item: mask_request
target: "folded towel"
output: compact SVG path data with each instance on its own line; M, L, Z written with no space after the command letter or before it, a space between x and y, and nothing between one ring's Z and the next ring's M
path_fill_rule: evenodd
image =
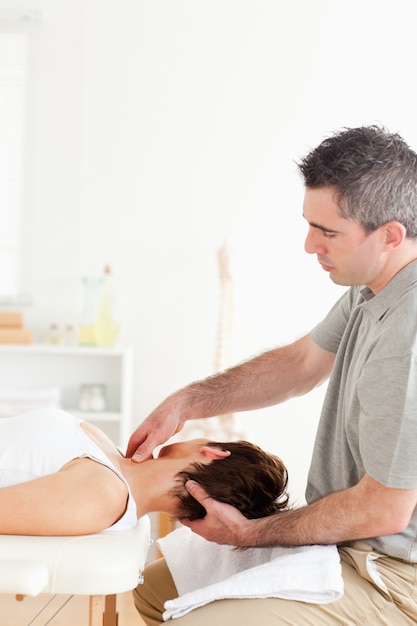
M51 408L59 408L61 404L61 389L57 387L52 387L48 388L36 388L32 389L18 388L0 388L0 417L7 417L19 415L33 410Z
M244 551L235 551L233 547L219 545L205 540L185 527L181 527L158 541L158 545L165 558L180 597L165 602L164 621L182 616L194 609L216 600L228 598L260 598L273 597L307 602L317 604L333 602L343 596L343 583L339 555L335 545L323 546L319 545L295 547L251 548Z

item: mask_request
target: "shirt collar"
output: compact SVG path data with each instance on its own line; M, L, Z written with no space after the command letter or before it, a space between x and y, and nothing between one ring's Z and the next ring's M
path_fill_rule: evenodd
M360 292L365 302L364 306L374 314L377 318L381 318L392 305L398 301L402 294L417 282L417 260L410 263L397 273L385 287L376 295L367 287L361 288Z

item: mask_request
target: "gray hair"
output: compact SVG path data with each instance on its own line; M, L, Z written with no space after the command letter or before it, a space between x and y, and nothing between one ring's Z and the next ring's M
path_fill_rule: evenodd
M390 133L383 127L372 125L367 127L347 128L328 137L297 164L307 188L332 187L335 191L335 195L342 216L358 222L370 233L389 221L397 221L405 226L408 239L417 239L417 155L398 134Z

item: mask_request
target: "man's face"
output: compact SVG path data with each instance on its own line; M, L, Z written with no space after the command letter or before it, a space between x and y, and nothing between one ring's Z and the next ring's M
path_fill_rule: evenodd
M304 247L307 253L316 254L318 261L324 270L328 272L333 282L340 285L350 286L355 285L367 285L375 294L384 287L382 275L385 258L382 231L378 229L370 234L357 222L342 217L334 196L333 188L307 189L304 196L303 213L304 217L309 224L309 228Z

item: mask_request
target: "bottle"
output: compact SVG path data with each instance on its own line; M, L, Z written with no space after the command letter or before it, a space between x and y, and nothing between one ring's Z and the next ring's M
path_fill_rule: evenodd
M104 276L99 296L95 320L95 337L97 345L110 347L115 345L117 339L119 328L114 319L114 298L111 272L111 268L107 265L104 270Z
M72 324L67 324L65 328L64 335L64 344L67 345L72 346L77 344L77 336L75 328Z
M85 277L82 279L84 290L84 299L83 308L79 330L79 336L78 340L80 345L93 346L97 345L96 330L96 318L98 305L103 279L102 277Z
M57 324L51 324L49 328L48 334L47 337L47 343L51 345L60 345L62 342L62 337L60 333L59 328Z

